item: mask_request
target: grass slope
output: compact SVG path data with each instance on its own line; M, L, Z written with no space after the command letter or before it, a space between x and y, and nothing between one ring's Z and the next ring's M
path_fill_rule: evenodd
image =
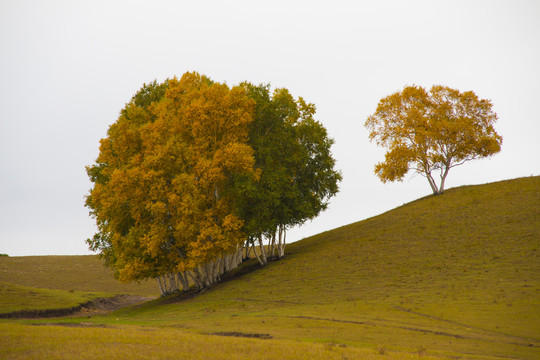
M0 317L4 314L13 312L22 311L62 309L67 309L76 307L81 304L89 301L98 297L108 296L108 293L92 293L77 291L71 291L44 289L14 285L4 283L0 283Z
M37 256L15 257L0 257L0 282L9 284L40 288L70 291L97 292L113 294L128 294L152 297L159 296L159 291L155 281L144 281L139 283L127 284L121 283L114 278L110 269L106 268L103 261L94 255L89 256Z
M139 350L131 352L120 345L110 357L119 358L153 348L137 334L145 329L152 329L165 338L189 339L195 344L209 343L209 351L189 352L182 340L176 346L178 354L191 358L203 357L240 358L279 358L281 353L306 354L305 358L414 358L430 356L445 358L501 358L540 359L540 263L538 246L540 239L540 177L530 177L483 185L451 189L441 196L429 196L375 217L309 238L290 245L285 259L253 272L236 271L239 276L195 297L171 296L109 315L84 319L85 323L111 327L106 330L124 337L124 331L132 332L131 344ZM52 326L32 327L0 321L0 344L13 343L20 344L4 353L7 357L21 355L17 349L27 348L27 358L32 358L31 334L58 333L58 339L62 339L61 328ZM71 329L76 342L84 343L85 334L95 329ZM237 344L248 355L235 357L230 352ZM217 356L212 347L216 342L224 344L222 356ZM95 342L108 341L113 335L92 335ZM242 336L235 339L214 334ZM246 338L254 335L271 340ZM72 323L81 323L81 319L70 319ZM242 267L255 266L252 261Z

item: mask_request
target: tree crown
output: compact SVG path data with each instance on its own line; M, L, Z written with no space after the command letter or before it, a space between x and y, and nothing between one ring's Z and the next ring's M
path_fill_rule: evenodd
M375 165L375 173L383 182L401 180L411 170L426 177L435 194L443 192L445 179L450 169L471 160L490 156L500 151L503 138L497 134L494 128L497 116L492 110L492 105L489 100L479 99L473 91L462 92L437 84L428 91L418 86L406 86L403 90L381 99L374 114L369 116L365 124L369 131L369 139L386 148L385 161ZM438 186L433 175L439 171L440 183Z

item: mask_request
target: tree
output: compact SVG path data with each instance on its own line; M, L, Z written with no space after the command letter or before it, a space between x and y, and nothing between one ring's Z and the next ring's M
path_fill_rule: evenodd
M300 99L295 100L286 89L277 89L270 97L269 86L255 86L245 83L231 88L196 73L185 73L180 80L174 78L159 84L155 81L142 87L125 107L100 144L100 152L95 164L86 168L93 185L85 203L96 220L98 233L87 241L91 249L100 253L119 279L125 282L155 277L163 295L194 285L199 289L209 287L242 261L243 246L247 238L253 249L258 241L260 255L256 254L263 265L273 256L280 258L284 255L286 229L316 216L327 207L329 198L336 194L341 176L334 168L335 162L330 153L332 142L323 126L312 118L316 108ZM264 237L270 242L266 247L263 241Z
M450 169L471 160L488 157L500 151L503 138L496 133L493 126L498 117L492 110L492 105L489 100L479 99L473 91L462 92L443 86L433 86L428 93L424 88L416 86L407 86L401 91L381 99L374 114L369 116L365 124L370 133L369 138L380 146L388 148L384 161L375 165L375 173L383 182L400 180L411 170L426 177L435 195L443 193L446 179ZM441 180L438 184L435 178L437 172Z
M101 140L100 153L95 165L87 167L87 171L94 185L85 201L98 225L98 233L88 242L92 250L100 251L121 281L129 281L155 277L163 294L176 290L179 282L184 288L188 287L188 275L199 289L212 285L224 271L238 264L241 257L241 247L246 236L242 230L243 222L235 213L234 200L230 197L229 181L233 176L255 177L253 151L247 142L253 104L241 87L230 88L196 73L185 73L180 80L172 79L162 84L152 83L143 87L122 110L117 122L111 125L106 138Z
M255 85L243 83L249 97L255 101L254 120L251 124L249 143L253 147L256 162L255 166L260 172L260 178L256 181L244 183L237 197L241 216L244 220L249 242L253 248L258 243L259 251L254 252L261 264L265 265L270 257L283 258L286 242L286 230L315 217L328 206L329 199L337 193L341 174L334 169L335 162L330 151L333 140L328 137L326 130L321 124L313 119L315 108L313 104L306 103L302 98L294 99L287 89L275 89L271 95L269 85ZM264 245L264 238L268 239L268 244Z

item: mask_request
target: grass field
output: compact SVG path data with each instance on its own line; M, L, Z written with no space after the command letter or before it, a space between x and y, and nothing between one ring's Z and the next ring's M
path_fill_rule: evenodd
M0 282L47 289L56 289L70 291L97 292L115 294L128 294L155 297L159 296L159 290L155 281L151 280L128 284L121 283L114 278L112 273L97 256L28 256L26 257L0 257Z
M44 289L8 284L4 283L0 283L0 314L22 311L60 309L72 308L96 298L110 296L108 293L92 293L77 291L71 291Z
M64 325L50 326L51 320L0 320L0 358L39 358L39 351L46 351L48 358L67 358L66 354L87 350L90 358L142 357L146 350L149 358L284 358L389 359L393 358L540 359L540 177L530 177L483 185L451 189L441 196L428 196L378 216L290 244L284 259L259 270L253 261L243 264L230 279L199 295L188 294L156 299L143 305L121 310L109 315L56 320ZM105 353L99 352L99 344L107 344ZM69 340L75 345L65 348L61 344Z

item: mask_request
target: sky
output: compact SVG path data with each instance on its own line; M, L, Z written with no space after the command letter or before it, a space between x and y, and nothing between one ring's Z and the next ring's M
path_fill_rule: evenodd
M490 99L499 118L494 128L503 138L502 152L492 157L467 163L450 171L446 188L490 182L540 174L540 0L367 1L110 1L0 0L0 252L11 256L91 254L85 242L97 229L83 202L92 185L84 169L97 159L99 143L124 106L144 83L179 76L188 71L196 71L231 86L245 80L254 83L270 83L273 88L286 88L317 106L317 118L335 141L332 151L343 176L339 194L331 200L328 210L314 220L289 231L286 239L290 242L374 216L431 193L427 180L420 175L408 174L402 182L382 184L373 172L374 165L384 159L384 149L369 141L364 123L382 98L413 84L428 88L438 83L463 91L473 90L481 99Z

